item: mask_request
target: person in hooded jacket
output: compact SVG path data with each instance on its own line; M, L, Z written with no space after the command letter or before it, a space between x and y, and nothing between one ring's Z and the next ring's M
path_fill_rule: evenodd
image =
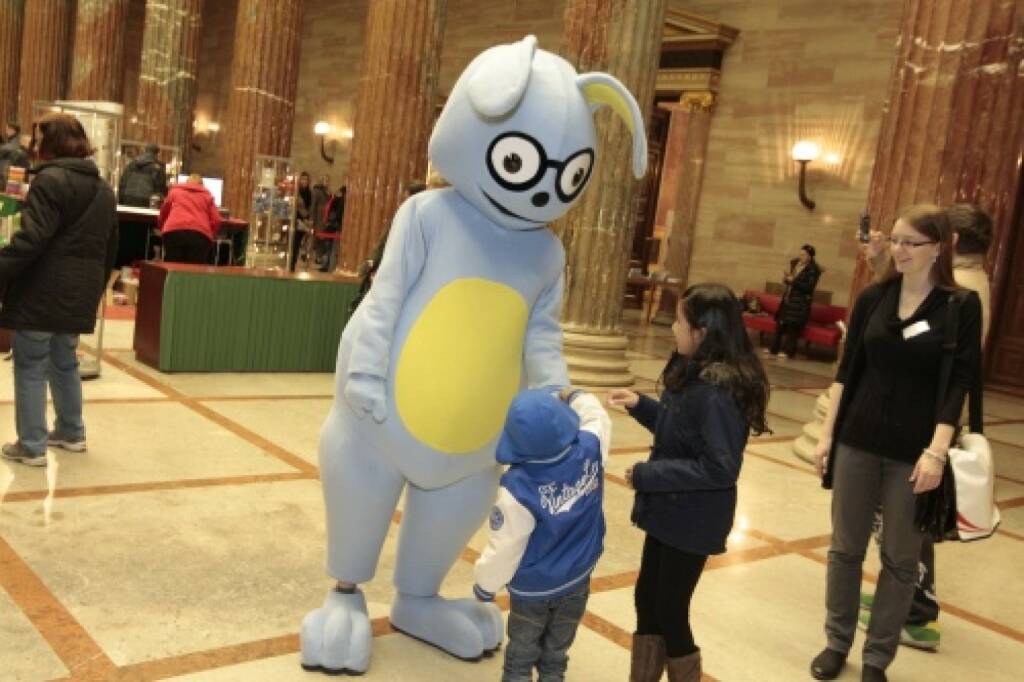
M535 666L542 682L562 680L568 664L568 652L586 607L591 574L603 550L605 523L602 510L603 471L611 439L611 421L594 396L566 388L556 393L549 389L523 390L513 399L496 452L497 461L510 467L501 479L498 498L490 516L490 542L475 565L474 595L481 601L493 601L496 592L507 585L511 600L502 682L530 681Z
M96 164L87 158L92 152L84 129L77 119L61 112L45 115L37 125L39 165L22 211L22 227L0 252L0 288L3 292L0 326L12 330L17 441L3 445L3 458L35 466L46 466L48 445L79 453L86 450L85 429L82 417L82 392L76 351L79 335L93 333L97 311L116 253L118 235L115 197L112 189L100 176ZM51 433L46 426L47 380L57 420Z
M632 520L646 535L635 592L637 627L632 646L631 682L658 682L667 668L669 682L700 682L702 660L689 623L689 603L709 555L725 553L737 503L737 483L749 434L767 432L766 411L769 389L767 377L743 326L741 305L729 288L718 284L698 284L687 289L677 304L673 332L677 346L661 377L665 388L659 400L624 389L611 390L609 403L622 406L654 436L650 458L626 470L627 483L636 491Z
M212 194L203 186L201 177L194 173L188 180L173 187L162 205L158 222L164 251L163 260L169 262L200 264L208 264L214 238L221 224L221 219Z

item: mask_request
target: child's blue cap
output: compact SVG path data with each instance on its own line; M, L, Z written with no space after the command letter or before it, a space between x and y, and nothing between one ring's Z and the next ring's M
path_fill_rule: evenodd
M542 388L521 391L513 400L508 412L504 429L497 446L496 458L499 463L512 464L541 461L556 457L577 438L580 421L578 414L567 404L558 398L553 389Z

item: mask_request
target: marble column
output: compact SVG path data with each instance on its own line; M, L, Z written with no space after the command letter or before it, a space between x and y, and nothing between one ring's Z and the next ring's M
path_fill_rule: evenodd
M239 0L227 114L220 134L226 138L224 142L225 191L224 202L235 217L247 218L251 210L255 158L256 154L286 157L290 154L299 59L303 0Z
M22 36L19 75L18 120L26 127L31 123L33 115L33 104L37 101L50 101L62 98L65 91L66 70L72 33L73 5L72 0L26 0Z
M636 216L639 183L632 178L630 164L632 140L628 128L607 111L598 113L598 166L582 201L558 225L567 252L566 293L562 321L565 354L573 382L606 386L630 385L633 380L626 357L627 340L621 328L623 294ZM565 56L580 72L605 71L620 79L638 100L646 121L653 105L655 82L665 14L665 0L634 2L627 0L568 0L565 15Z
M365 32L365 44L356 104L351 157L348 171L346 203L339 270L351 274L373 250L405 196L405 185L426 178L427 149L434 113L446 0L370 0Z
M186 154L191 133L196 94L196 76L204 0L147 0L139 88L135 114L137 121L132 132L133 139L178 147L182 156Z
M925 202L943 205L959 202L974 203L993 216L998 244L1000 231L1010 229L1014 199L1020 179L1019 163L1024 133L1024 78L1021 68L1024 51L1024 10L1017 4L1000 0L906 0L896 47L896 61L881 128L868 197L868 208L873 225L888 232L902 207ZM828 403L827 393L817 400L814 422L806 425L800 438L794 444L794 453L808 461L813 454ZM874 276L862 257L857 263L849 298L851 304ZM1009 254L996 252L989 255L994 264L993 275L997 281L1009 265ZM998 286L993 288L992 310L998 310Z
M7 0L0 4L0 126L17 118L17 101L22 27L24 11L24 0ZM27 121L21 125L28 125Z
M78 0L74 34L74 43L68 87L68 99L74 100L123 102L124 80L124 55L126 19L128 11L129 0Z
M670 106L671 114L656 215L656 223L667 226L665 238L668 242L661 271L673 283L684 288L688 281L694 234L711 119L717 95L709 91L683 93L678 103ZM661 296L655 322L671 323L674 318L675 296Z
M1008 208L1016 188L1012 170L1020 151L1007 142L1019 137L1023 120L1019 96L1014 96L1015 83L1019 93L1022 48L1020 26L1024 12L1017 3L1000 0L906 0L896 50L896 62L879 138L872 178L869 186L868 207L873 225L887 231L902 208L922 201L944 205L956 202L973 202L994 216L998 228L1009 223ZM860 259L851 285L850 302L870 282L871 272Z

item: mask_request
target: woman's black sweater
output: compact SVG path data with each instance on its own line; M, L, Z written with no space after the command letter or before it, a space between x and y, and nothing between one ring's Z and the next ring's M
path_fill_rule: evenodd
M960 309L953 369L948 388L937 411L939 383L951 292L935 288L908 319L899 320L898 311L901 277L868 287L856 301L851 318L847 344L835 380L845 386L833 432L833 440L880 456L914 464L930 443L937 424L957 425L965 397L980 374L981 303L975 292L968 292ZM831 486L831 477L826 475L826 488Z

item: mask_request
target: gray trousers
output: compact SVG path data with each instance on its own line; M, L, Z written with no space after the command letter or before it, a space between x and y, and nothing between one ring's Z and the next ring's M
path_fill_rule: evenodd
M839 444L833 472L832 539L828 556L826 633L829 648L847 654L852 646L857 625L863 562L872 531L875 510L881 506L884 528L881 550L882 569L876 591L863 654L863 663L885 669L895 657L901 631L909 611L914 594L922 535L914 526L915 497L909 480L913 466Z

